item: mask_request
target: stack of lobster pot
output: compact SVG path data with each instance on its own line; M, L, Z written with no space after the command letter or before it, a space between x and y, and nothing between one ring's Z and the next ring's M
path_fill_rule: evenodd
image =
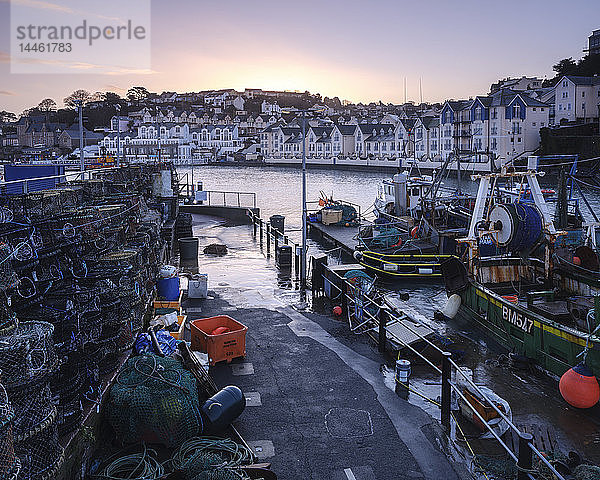
M54 328L49 322L19 322L11 330L0 337L0 370L2 370L2 381L9 400L14 410L14 417L12 421L12 432L15 454L21 462L20 478L50 479L54 477L63 460L63 451L58 439L57 409L53 402L50 386L51 378L56 369L57 361L52 335Z

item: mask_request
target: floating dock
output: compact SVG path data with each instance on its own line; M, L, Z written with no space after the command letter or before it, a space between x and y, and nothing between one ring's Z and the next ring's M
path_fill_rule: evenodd
M350 255L352 255L358 242L359 226L351 226L349 227L333 225L324 225L319 223L307 222L309 233L315 235L317 238L322 239L334 244L336 247L341 249Z

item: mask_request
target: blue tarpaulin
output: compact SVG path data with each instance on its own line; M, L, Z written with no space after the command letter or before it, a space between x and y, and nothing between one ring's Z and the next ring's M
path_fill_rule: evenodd
M4 176L6 182L17 180L64 175L65 169L64 165L4 165ZM31 192L55 188L60 181L64 181L64 177L50 179L36 180L27 182L27 192ZM6 189L5 193L15 195L24 193L24 181L18 183L6 185Z

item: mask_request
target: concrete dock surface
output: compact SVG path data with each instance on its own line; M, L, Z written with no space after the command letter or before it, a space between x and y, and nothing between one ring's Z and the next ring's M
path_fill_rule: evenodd
M401 399L386 385L380 369L383 359L364 337L348 335L346 323L321 315L298 311L288 304L271 308L238 308L225 298L235 298L236 289L228 288L212 294L214 298L190 303L188 316L190 320L218 315L228 315L248 326L246 358L218 364L210 370L219 387L234 383L244 391L249 405L234 425L259 456L259 461L272 462L272 468L280 479L384 480L389 479L451 479L466 478L464 465L451 462L444 451L446 441L437 422L423 410Z

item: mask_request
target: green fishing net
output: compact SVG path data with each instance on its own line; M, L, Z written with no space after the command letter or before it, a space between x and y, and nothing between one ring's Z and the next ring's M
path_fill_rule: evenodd
M105 411L106 418L114 430L118 439L125 444L129 443L144 442L152 444L161 444L167 447L178 447L186 440L202 432L203 428L195 378L176 359L149 354L131 358L127 361L117 376L115 383L110 391Z

